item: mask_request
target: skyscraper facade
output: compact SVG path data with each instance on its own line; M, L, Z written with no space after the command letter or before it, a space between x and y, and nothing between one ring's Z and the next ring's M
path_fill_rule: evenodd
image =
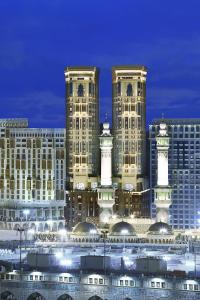
M65 198L65 138L65 129L28 128L28 119L0 119L0 224L1 228L14 229L23 226L34 229L38 231L51 230L55 231L65 226L64 214Z
M145 130L146 122L146 79L147 71L144 66L118 66L112 68L112 77L113 95L112 104L113 126L113 143L114 141L113 150L113 174L116 179L115 180L119 187L125 190L141 191L145 189L144 179L145 175L146 141L146 128Z
M85 190L85 189L97 186L97 178L99 174L99 141L98 137L99 133L99 96L98 77L99 73L97 67L67 67L65 70L66 94L66 147L68 150L66 160L66 169L68 188L73 189Z
M67 210L69 225L71 226L82 220L88 219L94 222L98 222L99 214L98 198L96 189L100 184L100 168L99 133L99 111L98 88L98 69L95 67L67 67L65 70L66 94L66 146L67 152L66 161L67 187ZM114 142L112 156L112 183L117 189L115 196L115 203L113 207L114 213L120 216L128 216L132 215L141 216L148 216L149 209L146 191L147 187L145 163L146 157L146 89L146 77L147 71L144 66L119 66L112 69L113 93L113 117L112 132Z
M200 225L200 119L164 119L162 120L158 119L153 121L150 127L150 185L152 189L152 201L154 197L153 188L155 187L157 178L157 170L156 137L159 131L159 124L163 122L167 125L167 130L169 138L169 185L171 186L172 192L171 197L172 203L170 207L170 222L174 229L198 229ZM153 204L152 214L154 215L155 209Z

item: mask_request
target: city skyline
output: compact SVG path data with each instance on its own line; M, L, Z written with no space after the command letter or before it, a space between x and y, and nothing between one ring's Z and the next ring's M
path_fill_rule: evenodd
M166 118L183 117L198 117L199 93L198 79L199 75L199 36L198 19L199 3L192 1L190 7L184 1L179 8L179 3L173 3L173 9L171 9L171 2L166 3L161 7L158 0L151 3L144 1L136 4L132 1L120 2L114 6L112 1L108 3L96 3L96 9L91 1L71 3L65 3L64 1L50 2L43 1L40 5L32 1L26 2L21 0L16 3L12 0L6 2L2 1L0 5L1 29L0 36L1 40L0 59L1 117L29 117L31 127L65 127L64 114L65 85L64 78L64 67L68 65L75 66L85 65L96 66L100 68L100 118L102 122L107 111L111 121L111 81L111 69L113 65L128 64L142 64L148 68L147 93L147 125L152 119L160 117L163 112Z

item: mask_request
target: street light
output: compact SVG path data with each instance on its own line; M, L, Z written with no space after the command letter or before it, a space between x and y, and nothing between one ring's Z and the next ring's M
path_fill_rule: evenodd
M22 278L22 261L21 252L22 248L21 250L22 246L22 233L26 230L22 227L18 227L17 230L19 232L20 236L20 281Z
M129 232L128 229L123 229L122 228L121 233L124 237L124 243L123 252L125 252L125 235L128 235Z
M28 218L29 213L30 215L30 210L28 209L24 209L23 212L24 216L25 214L26 220L26 225L25 223L26 229L28 229L28 222L27 224ZM25 232L25 238L27 241L27 234L26 233L28 232ZM25 246L26 248L26 243Z
M104 272L104 285L106 289L106 263L105 259L106 251L106 240L108 232L107 230L102 230L104 231L101 231L103 236L104 248L104 260L103 264ZM103 292L105 296L106 290L103 291Z

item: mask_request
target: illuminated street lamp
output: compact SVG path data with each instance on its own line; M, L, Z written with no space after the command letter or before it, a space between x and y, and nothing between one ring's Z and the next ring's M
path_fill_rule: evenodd
M60 265L63 266L64 266L68 267L72 265L72 260L70 259L63 259L60 261Z
M26 241L27 239L28 224L27 222L28 220L28 215L30 214L30 210L28 209L24 209L23 212L24 217L25 215L26 220L24 234ZM26 242L25 244L25 249L26 247Z

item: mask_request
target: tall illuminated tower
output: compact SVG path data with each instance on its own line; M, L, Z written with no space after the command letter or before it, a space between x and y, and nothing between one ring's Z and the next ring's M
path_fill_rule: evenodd
M147 71L145 67L136 65L137 66L119 66L113 67L112 72L113 96L112 103L113 119L113 131L114 143L113 147L114 151L113 160L113 172L117 182L124 190L136 191L140 191L144 190L144 182L146 150L145 143L146 133L145 135L146 111L146 79Z
M101 186L98 190L98 204L100 208L100 218L99 218L101 223L108 223L110 218L112 217L113 211L113 206L115 202L114 194L114 190L112 187L112 159L113 137L112 137L110 132L109 123L104 123L103 126L103 131L100 137L101 160Z
M159 133L156 138L157 148L157 185L154 190L155 199L154 202L156 206L156 218L158 222L162 221L163 222L168 223L169 219L169 207L171 204L171 189L169 185L168 174L168 157L169 141L169 137L167 133L167 126L164 122L160 123L160 128Z
M66 146L67 150L66 167L68 186L71 189L85 190L87 188L97 184L97 176L99 169L98 157L99 149L99 141L98 137L99 131L99 120L98 77L98 71L96 67L67 67L65 70L66 94Z

